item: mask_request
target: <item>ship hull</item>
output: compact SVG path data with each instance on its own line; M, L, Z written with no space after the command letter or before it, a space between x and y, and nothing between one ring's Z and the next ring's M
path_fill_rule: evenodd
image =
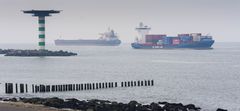
M55 45L60 46L117 46L121 44L121 41L119 40L55 40Z
M148 45L137 43L132 43L131 46L136 49L166 49L181 48L185 48L200 49L207 49L211 48L214 42L214 40L210 41L201 41L190 43L184 43L176 45Z

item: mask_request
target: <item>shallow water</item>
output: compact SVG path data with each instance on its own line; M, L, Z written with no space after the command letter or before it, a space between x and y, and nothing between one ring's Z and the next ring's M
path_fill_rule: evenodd
M68 98L73 97L81 99L106 99L127 102L131 100L137 100L143 103L158 102L158 101L179 102L186 104L192 103L203 108L206 110L214 110L219 107L231 110L240 110L240 69L240 43L215 43L212 50L195 50L187 49L165 50L136 50L131 48L129 44L125 44L115 47L98 47L93 46L65 47L50 45L46 48L53 50L57 50L62 49L70 51L78 52L79 56L69 57L8 57L0 56L0 83L0 96L21 96L32 97L36 96L45 97L49 97L56 96L64 98ZM34 94L30 93L26 94L22 94L4 95L4 82L25 83L59 84L68 83L103 82L108 81L146 80L146 79L154 79L155 85L152 87L119 88L87 91L56 93ZM1 44L0 48L15 48L34 49L36 45L26 44Z

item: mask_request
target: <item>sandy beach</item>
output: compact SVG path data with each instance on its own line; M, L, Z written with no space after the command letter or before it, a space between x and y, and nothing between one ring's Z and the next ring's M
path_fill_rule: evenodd
M78 110L64 109L60 109L52 108L41 105L36 105L27 103L17 102L0 102L0 111L80 111Z

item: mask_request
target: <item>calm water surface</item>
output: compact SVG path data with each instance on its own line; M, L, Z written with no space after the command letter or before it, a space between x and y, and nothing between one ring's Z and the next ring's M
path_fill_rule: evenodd
M192 103L203 108L204 110L214 110L219 107L228 109L234 111L240 110L240 43L216 43L213 50L192 50L188 49L166 50L135 50L130 47L130 44L125 44L115 47L94 47L96 46L64 47L50 45L46 48L53 50L57 50L62 49L70 51L78 52L79 56L69 57L8 57L0 56L0 96L21 96L32 97L36 96L45 97L49 97L56 96L64 98L69 98L73 97L81 99L106 99L124 102L128 102L131 100L137 100L142 103L146 103L162 101L175 102L180 102L186 104ZM37 94L24 94L4 95L4 82L31 83L53 84L74 83L97 82L114 81L143 80L146 79L155 79L155 86L151 87L120 88L89 91ZM34 49L36 45L24 44L1 44L0 48L15 48Z

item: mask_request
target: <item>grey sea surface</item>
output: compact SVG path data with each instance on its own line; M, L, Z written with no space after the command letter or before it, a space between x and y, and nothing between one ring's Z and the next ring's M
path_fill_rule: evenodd
M47 45L47 48L53 50L64 50L76 52L80 55L76 56L68 57L8 57L0 56L0 97L51 97L55 96L63 98L94 99L100 99L111 100L121 102L128 102L131 100L136 100L144 104L161 101L176 102L180 102L184 104L188 104L192 103L200 107L205 111L209 111L216 110L218 107L227 109L231 111L240 111L240 43L215 43L212 50L199 50L185 49L163 50L140 50L132 49L129 43L114 47L104 46L100 47L96 46L61 46ZM106 82L116 82L134 80L147 80L149 79L154 79L155 83L154 87L144 87L122 88L121 87L110 89L93 90L89 91L67 92L49 93L35 94L34 93L5 95L4 90L4 82L37 84L54 84ZM5 49L9 48L30 49L37 48L36 44L0 44L0 48Z

